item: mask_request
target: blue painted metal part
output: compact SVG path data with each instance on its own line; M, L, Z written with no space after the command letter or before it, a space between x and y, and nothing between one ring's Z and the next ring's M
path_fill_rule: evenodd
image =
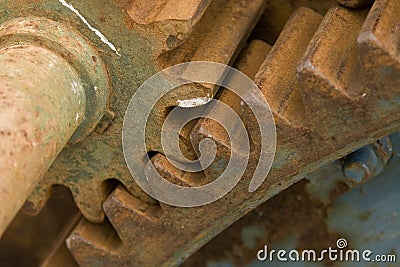
M347 240L349 249L356 249L360 251L369 250L373 251L373 255L396 255L396 262L391 262L339 261L331 262L336 267L394 267L399 266L400 244L400 222L399 218L400 208L398 204L400 200L400 184L398 179L400 171L400 164L391 164L376 177L342 195L329 204L324 221L324 225L311 223L316 231L306 234L307 239L317 238L322 243L325 236L312 236L318 232L317 228L326 226L329 233L337 233L339 237ZM265 231L264 225L268 222L253 220L243 225L241 238L233 248L252 249L248 247L249 240L258 244L258 248L253 250L245 265L236 265L234 260L242 255L237 251L232 249L217 259L215 258L207 259L206 267L235 267L239 266L254 267L272 266L277 267L322 267L327 265L322 262L301 261L297 262L291 261L284 262L277 260L276 256L273 261L267 261L263 262L257 259L257 252L265 243L270 250L282 250L302 249L300 245L301 228L295 226L287 231L287 235L270 243L271 237L277 233ZM340 170L339 163L337 162L321 168L313 174L313 177L322 182L313 185L322 192L328 180L344 178ZM300 209L309 210L310 218L320 211L304 206L291 207L293 210ZM261 234L263 230L265 235L254 235L254 231ZM329 244L335 249L336 243ZM306 249L314 248L307 244ZM302 197L306 197L306 194L298 194ZM308 223L308 218L303 220ZM325 176L327 180L321 180ZM232 242L229 238L227 243ZM282 217L286 216L282 212Z
M360 184L368 179L377 175L382 172L385 166L393 155L393 144L391 137L385 137L372 144L365 146L354 152L350 154L345 158L343 166L343 172L346 178L351 182L356 184ZM400 159L400 134L393 134L394 139L396 146L396 154Z

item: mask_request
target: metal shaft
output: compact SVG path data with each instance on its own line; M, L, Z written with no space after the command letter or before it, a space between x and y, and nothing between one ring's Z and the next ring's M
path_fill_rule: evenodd
M85 108L85 93L78 75L68 62L58 55L47 49L31 45L20 44L0 49L0 236L21 207L37 183L53 162L83 119Z

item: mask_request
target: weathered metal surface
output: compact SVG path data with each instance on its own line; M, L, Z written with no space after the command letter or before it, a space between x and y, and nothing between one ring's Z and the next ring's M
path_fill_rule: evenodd
M0 31L1 41L2 45L16 43L28 43L47 48L59 55L63 58L76 70L85 91L86 106L83 120L74 133L69 142L70 144L78 142L91 133L103 115L108 101L110 90L108 75L104 64L97 51L82 35L66 26L55 21L43 18L31 17L27 17L8 21L0 26Z
M217 157L211 166L204 170L209 179L212 180L219 176L227 162L229 161L230 153L230 142L235 142L235 140L230 140L222 125L211 119L200 119L193 128L190 133L190 138L197 153L199 153L198 148L200 142L205 139L209 138L214 141L217 146ZM245 50L243 51L242 56L235 65L236 68L241 71L252 79L254 79L257 72L262 63L263 63L271 48L268 44L260 40L253 40ZM221 89L222 91L218 99L220 101L230 106L241 117L241 99L234 93L227 89ZM219 113L222 111L213 109L209 113ZM212 117L212 114L206 114L208 115Z
M397 266L400 240L398 219L399 209L398 203L399 199L398 166L392 166L377 177L346 193L350 188L343 183L346 179L341 172L341 162L334 162L309 175L304 179L263 204L215 238L186 261L182 266L197 266L220 267L249 266L254 267L269 266L325 266L329 265L338 266ZM379 253L397 255L397 262L333 262L329 261L317 262L281 262L275 257L273 262L267 260L263 262L257 259L257 252L267 245L269 251L283 249L287 251L294 249L301 251L305 249L313 249L318 252L329 247L336 248L336 242L338 238L345 238L348 243L348 249L357 249L361 251L368 249L372 250L375 255Z
M85 217L94 222L102 222L105 216L100 205L110 191L107 180L114 178L120 180L132 194L148 203L155 203L153 199L149 198L133 181L125 164L120 139L123 116L129 100L137 87L153 74L166 67L176 63L193 60L209 60L228 64L232 63L265 7L265 0L249 1L236 0L228 1L185 1L181 9L170 12L176 5L176 1L155 1L143 3L136 1L96 2L42 0L38 1L0 2L0 10L5 15L0 17L0 24L17 18L32 17L46 18L75 29L88 38L92 44L98 48L100 55L93 57L94 66L101 58L107 65L107 71L110 75L112 91L107 106L107 116L103 117L97 129L78 145L73 145L64 149L42 181L35 189L25 207L31 213L37 213L48 198L49 189L52 184L62 184L70 187L75 200ZM148 150L162 152L159 140L159 129L170 108L178 105L179 101L192 99L198 97L212 97L216 90L206 85L180 87L160 100L148 122L147 137ZM88 47L78 45L76 50L91 51ZM185 149L189 154L193 151L190 146ZM71 40L67 39L63 40L68 47ZM210 42L209 39L218 39L220 42ZM89 52L90 59L94 53Z
M227 1L213 0L196 27L188 38L178 47L162 54L159 58L159 63L163 68L183 62L194 61L208 61L226 64L232 64L262 13L265 7L265 0L249 1L243 1L233 0ZM188 107L181 104L199 97L210 100L215 94L217 90L216 86L205 84L189 84L177 88L170 93L164 96L155 107L153 114L147 122L146 136L148 136L148 150L151 151L163 152L160 140L161 126L170 108L176 106ZM218 42L212 42L209 40L218 40ZM193 150L189 146L186 150Z
M398 39L398 20L395 13L399 6L397 1L381 1L376 3L367 17L367 10L357 11L335 6L328 13L319 29L320 15L308 9L301 9L292 16L258 73L256 80L273 109L278 128L278 151L273 170L260 190L252 194L247 193L248 183L257 160L257 131L251 114L244 108L242 116L247 122L254 144L249 170L237 187L223 199L209 206L192 209L173 208L156 202L144 194L133 182L125 165L120 140L122 118L131 95L142 82L160 69L176 63L192 60L211 60L223 63L232 63L242 43L247 37L264 7L265 1L187 1L186 7L168 15L177 1L155 1L143 3L136 1L58 1L40 0L38 1L0 2L0 22L28 16L45 17L76 28L98 47L111 75L113 91L106 115L97 129L78 146L72 145L63 151L32 196L26 207L36 213L47 198L51 184L61 183L70 187L78 205L86 217L93 222L100 222L105 218L100 204L113 187L106 180L117 177L127 188L119 186L104 203L104 208L111 222L98 225L83 220L68 239L68 246L82 266L177 264L233 222L260 204L304 177L306 173L338 158L397 129L398 113L397 88L399 80ZM197 125L203 125L219 143L221 150L217 158L222 163L204 173L187 175L169 166L163 155L158 154L151 160L169 180L186 185L192 185L211 181L222 168L229 146L225 136L203 121ZM215 88L204 85L179 89L167 96L156 108L148 130L149 150L162 152L158 138L160 125L170 107L178 105L180 100L214 95ZM241 113L237 100L225 92L219 97L232 105ZM190 135L201 140L202 132L186 130L181 136L188 141ZM251 55L248 61L258 61L251 68L261 63L263 55ZM186 143L186 152L192 155L191 147ZM77 61L60 54L72 64ZM296 67L306 51L297 73Z
M1 179L0 184L0 201L1 205L0 218L0 236L20 209L31 192L78 127L83 118L86 104L84 88L79 77L76 72L64 59L47 49L34 46L21 44L17 45L3 46L0 50L0 94L1 98L0 107L0 149L1 153L0 166Z
M199 19L210 1L198 0L191 0L184 3L174 0L152 0L145 3L138 1L130 1L129 4L128 13L134 22L143 25L160 22L160 21L175 20L181 23L188 28L193 27ZM179 10L175 10L178 5L182 8Z
M103 115L108 100L109 92L108 75L102 61L97 53L79 33L57 22L43 18L27 17L8 21L0 26L0 42L2 49L2 92L3 96L2 113L4 117L2 129L3 138L1 142L4 158L1 169L4 174L3 182L4 192L1 196L2 207L0 232L21 207L31 192L63 148L67 143L72 144L77 142L89 134L94 128Z
M337 199L341 195L348 191L355 184L349 184L341 171L341 163L336 161L308 175L302 180L260 206L212 240L180 266L265 266L265 262L256 261L257 253L265 244L270 249L313 249L317 251L335 245L338 238L346 238L352 249L373 249L375 253L392 253L399 249L396 244L398 237L392 234L399 229L396 225L397 215L395 202L390 199L397 190L396 176L399 170L391 167L373 181ZM77 266L72 257L66 250L65 244L57 243L55 249L57 253L51 253L43 266ZM352 220L357 229L349 230L348 223L342 224L343 218L349 218L353 216ZM386 203L384 211L378 212L382 207L382 203ZM380 205L379 210L368 204L373 202L376 208ZM354 197L363 201L354 201ZM286 261L285 266L292 263ZM353 209L349 207L356 207L357 212ZM376 235L377 239L370 237Z
M232 223L266 200L303 178L306 174L322 165L333 161L360 147L399 129L397 112L388 113L378 105L396 99L398 92L394 82L372 91L388 74L391 80L398 81L399 73L395 64L389 64L390 72L375 72L362 79L369 70L363 53L370 55L370 59L380 59L381 55L368 47L364 49L357 41L358 34L362 28L366 29L380 18L376 13L388 12L377 3L367 17L368 10L351 10L338 6L333 6L320 24L321 16L309 9L301 9L292 16L258 72L255 80L271 105L277 125L278 139L276 158L271 172L260 189L250 194L247 190L252 171L257 160L257 154L253 151L247 172L237 186L221 200L204 207L185 209L145 204L129 196L122 187L117 188L104 204L106 212L122 241L114 250L110 251L115 241L116 234L110 234L109 225L104 231L85 221L81 222L68 239L68 244L78 262L85 266L122 264L127 266L137 264L150 266L155 264L172 265L178 264L197 249ZM153 160L168 180L191 185L190 179L164 162L163 156L159 155ZM257 128L248 109L244 106L243 115L256 148L258 143ZM387 63L395 62L397 57L396 51L383 60L375 60L374 69L384 69ZM384 32L382 38L392 40L392 32ZM397 28L395 20L388 20L389 27ZM206 180L213 179L212 173L205 172ZM217 133L215 140L219 141L221 135ZM216 160L225 156L222 152ZM144 252L142 243L148 246ZM224 167L219 166L214 174ZM391 105L396 111L399 106ZM159 243L164 243L161 251ZM342 48L336 45L341 42ZM357 61L359 53L361 60Z
M162 264L167 266L185 258L176 259L174 253L183 246L191 246L189 250L194 251L201 245L198 238L189 244L185 244L198 234L199 227L206 228L213 217L220 215L214 212L214 205L195 208L181 208L173 207L160 203L160 206L154 206L143 203L129 196L123 188L119 186L105 202L104 207L106 214L122 240L122 245L114 257L109 258L108 250L98 247L94 248L97 252L96 257L104 264L116 264L152 266ZM190 186L203 184L210 181L201 173L185 173L173 167L161 153L152 157L152 162L160 173L169 181L182 185ZM94 264L95 258L87 257L87 250L83 250L82 247L92 250L93 243L86 232L85 228L89 227L88 222L82 221L78 227L68 239L70 249L79 263L84 266ZM253 76L271 47L262 41L253 41L241 57L237 64L247 75ZM142 244L141 246L146 247L146 252L139 250L132 251L132 242ZM224 100L233 101L228 97L234 94L227 90L219 96ZM211 130L214 124L209 121L209 127L206 123L200 123ZM240 99L235 99L234 103L240 109ZM160 255L149 262L150 257L156 253ZM188 137L186 132L183 136Z
M365 83L362 70L359 65L357 45L357 37L369 10L350 10L336 5L330 9L312 40L298 68L301 90L307 111L312 122L314 132L320 132L322 138L330 138L335 139L338 132L349 133L354 129L366 125L365 106L369 107L367 113L376 102ZM340 48L334 44L341 42ZM366 135L361 133L362 137Z
M168 214L174 226L177 230L194 235L199 229L207 227L210 222L216 217L220 216L223 211L215 212L215 206L213 205L196 208L186 209L173 207L160 202L161 208ZM191 134L191 139L194 145L198 144L204 138L211 138L217 145L217 154L224 155L222 159L215 159L214 163L218 164L218 160L222 161L226 159L225 155L230 153L228 145L230 141L222 126L215 121L210 119L200 119L192 129ZM261 40L253 40L241 54L234 66L252 79L254 76L272 47ZM211 182L215 179L214 173L206 175L208 171L212 170L212 166L203 172L195 173L189 173L181 172L175 167L167 163L168 161L164 156L159 154L153 157L152 159L158 171L167 179L174 181L176 180L195 181L196 185L192 182L191 186L195 185L197 186ZM218 99L228 105L240 115L241 101L234 93L227 89L223 89ZM202 220L205 216L208 220Z
M342 182L346 179L341 172L341 166L339 162L321 168L317 171L307 176L304 180L300 181L258 207L248 215L238 221L207 244L181 265L184 266L252 266L257 258L257 252L266 245L271 249L320 249L335 244L339 234L329 230L325 223L329 205L336 197L350 189ZM280 263L276 262L259 262L263 265L276 265ZM222 247L226 252L221 252ZM286 246L287 242L292 242ZM324 198L320 199L321 194Z
M170 207L161 203L156 214L146 213L146 216L137 216L139 212L135 204L128 205L122 201L116 201L111 196L105 203L106 208L112 202L115 208L106 209L107 216L123 239L121 250L114 257L108 257L107 249L103 251L96 246L95 250L99 253L97 257L110 264L114 264L128 261L135 262L140 262L149 266L160 264L167 266L181 261L221 230L228 224L229 219L221 223L220 220L222 215L229 211L236 201L241 202L240 196L242 191L246 186L246 182L241 182L239 190L235 188L232 192L228 194L229 198L224 198L211 205L197 208L182 208ZM87 222L82 222L69 238L69 243L75 257L81 265L90 265L94 264L94 259L86 257L87 253L82 247L88 248L93 244L83 230L88 227ZM249 75L253 76L263 60L260 60L260 54L254 52L261 48L264 58L268 50L268 45L263 43L251 44L250 48L238 64ZM171 181L194 180L207 181L207 177L197 174L183 176L181 172L172 166L165 163L163 156L157 155L152 159L159 171ZM152 244L151 247L160 250L155 240L163 239L164 248L157 258L153 257L154 252L144 253L140 251L132 254L132 242L136 243L138 237L146 240L141 242ZM226 91L221 94L222 100L228 100L240 110L240 99L230 99L226 97L233 94ZM314 32L321 17L310 10L306 10L315 17ZM124 196L128 195L119 187L112 195ZM213 123L200 121L200 125L213 130ZM152 228L134 227L138 223L142 225L150 225L148 217L152 218ZM129 207L129 211L117 212L119 206L125 209ZM163 228L153 237L154 229ZM303 34L301 25L297 31L298 35ZM289 25L297 25L298 19L296 19ZM290 36L291 31L287 31L284 36ZM125 229L138 229L139 232ZM149 237L147 230L152 233ZM304 14L298 16L303 19ZM147 233L140 233L141 229ZM143 262L142 257L148 259ZM164 218L160 223L159 218ZM220 225L215 228L215 224ZM168 227L165 229L166 222Z
M191 0L183 2L176 0L153 0L144 2L140 1L131 0L126 2L125 8L130 19L129 26L149 40L154 53L152 53L154 58L165 52L175 48L182 44L192 33L210 4L212 0Z
M383 119L390 119L391 112L395 110L399 103L389 88L398 88L400 78L398 74L400 70L399 47L399 39L400 29L398 19L398 11L400 8L400 2L393 0L387 0L385 1L378 1L373 5L357 39L361 66L369 80L366 87L370 88L370 94L379 99L378 103L378 107L382 112L386 112L385 116L375 114Z

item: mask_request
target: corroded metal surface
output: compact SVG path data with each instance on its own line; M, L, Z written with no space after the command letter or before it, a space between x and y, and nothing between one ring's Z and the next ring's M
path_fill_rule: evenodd
M336 243L339 238L345 238L348 243L347 249L371 249L374 253L395 254L398 262L399 225L398 221L399 207L394 200L399 198L398 192L399 188L397 178L399 170L399 166L392 166L382 174L367 183L348 192L350 188L344 184L346 178L342 175L340 162L334 162L309 175L304 179L258 207L251 213L234 224L220 235L214 239L185 262L182 266L227 266L238 267L247 266L256 267L281 265L290 267L299 266L299 262L292 261L280 262L275 256L273 261L267 260L263 261L257 260L257 253L267 245L269 251L283 249L287 251L294 249L300 251L313 249L318 253L329 247L336 248ZM398 266L396 262L334 262L326 259L322 262L304 263L305 266Z
M125 164L120 139L123 116L129 100L139 85L152 75L162 69L173 64L193 60L209 60L227 64L232 63L265 8L266 0L248 1L237 0L227 1L186 1L184 6L174 13L168 12L174 8L176 1L154 1L143 3L136 1L96 2L40 0L33 3L29 1L12 2L7 1L0 4L4 16L0 17L0 23L6 23L11 20L23 17L38 17L53 20L68 27L75 28L99 49L100 57L95 56L92 61L95 63L102 59L106 63L111 79L112 92L107 107L106 114L95 131L78 145L73 145L64 149L42 181L33 192L25 207L31 213L37 213L44 204L49 195L51 184L63 184L70 187L78 206L86 218L93 222L102 222L105 217L100 204L110 192L109 179L119 179L133 195L148 203L156 203L150 198L134 183ZM179 105L180 101L188 100L198 97L212 97L216 92L215 88L205 85L195 85L178 88L160 100L147 125L148 150L162 152L159 140L159 132L160 126L171 107ZM192 154L191 146L182 149ZM218 39L220 42L210 42L209 39ZM84 46L82 50L87 51L88 47ZM66 45L71 41L66 39ZM95 54L89 52L90 57Z
M1 43L4 45L8 44L27 43L34 44L40 47L44 47L59 55L67 61L76 71L80 79L85 92L86 104L84 119L78 127L69 141L70 144L78 142L91 133L103 115L105 110L110 92L108 75L105 66L98 53L82 35L75 31L58 22L43 18L31 17L27 17L8 21L0 26Z
M85 39L78 33L56 22L41 18L22 18L9 21L0 26L1 64L2 123L1 134L2 163L1 167L2 177L2 188L1 201L2 205L0 234L12 218L22 206L24 202L66 144L76 143L91 132L103 115L109 93L108 76L101 60Z
M159 58L159 63L163 68L183 62L194 61L208 61L226 64L232 64L254 26L261 15L265 7L265 0L249 1L244 1L232 0L228 1L214 0L210 5L197 26L193 31L191 35L178 47L162 54ZM165 96L155 108L154 114L147 122L147 127L146 134L151 141L148 150L151 151L163 152L160 139L161 126L167 114L165 109L177 106L187 107L188 106L178 104L195 98L200 97L210 100L215 95L217 88L212 85L189 84L178 88ZM217 42L212 42L209 40L220 40ZM190 146L187 150L192 150Z
M98 237L101 227L82 221L68 239L69 248L82 266L92 266L100 262L106 265L120 264L128 266L135 263L149 266L160 264L167 266L178 264L222 230L260 204L304 177L306 173L345 155L359 147L399 129L397 112L388 113L382 107L383 103L389 103L398 96L397 86L399 77L397 65L398 51L383 57L379 45L376 52L370 45L366 48L359 32L371 31L382 34L381 39L390 48L392 32L377 31L370 25L380 25L381 16L376 15L395 7L394 3L386 0L386 5L377 2L371 10L350 10L340 6L333 6L322 20L320 15L309 9L301 9L292 15L277 41L259 69L255 80L271 105L276 120L278 139L276 158L271 172L259 190L251 194L247 190L252 171L257 162L257 149L253 150L248 170L235 189L220 200L208 206L188 209L145 204L132 197L121 187L117 188L104 204L105 212L118 233L110 234L109 225L104 229L102 238ZM152 160L168 180L189 184L193 179L165 163L162 155L156 155ZM223 133L213 129L209 132L221 148L216 160L222 162L227 158L226 151L230 148ZM245 105L241 110L256 149L258 143L257 126ZM212 180L224 168L224 164L215 164L214 168L197 175L196 179ZM388 14L385 26L397 29L397 23ZM201 139L203 129L190 131L191 137ZM111 250L118 234L123 242ZM391 83L383 84L390 74ZM369 69L367 59L375 65ZM146 244L147 252L138 244ZM384 72L376 71L384 68L391 70ZM396 111L399 106L391 105ZM206 125L204 121L200 121L200 125ZM342 47L336 46L340 42Z
M210 205L197 208L178 208L159 203L145 194L133 181L125 165L120 139L123 116L129 100L141 83L159 70L177 63L195 60L208 60L228 64L232 64L264 9L272 10L279 1L215 0L189 0L177 11L177 0L129 1L61 1L40 0L38 1L0 2L0 22L20 21L32 16L49 19L76 29L89 40L81 47L70 38L44 38L43 34L36 38L23 32L15 36L17 41L32 40L56 52L73 67L84 85L97 86L93 79L110 75L113 90L104 116L96 129L78 145L71 145L65 148L27 202L26 209L36 214L46 202L52 184L64 184L71 189L76 203L85 217L67 239L67 246L81 266L132 266L175 265L179 263L231 224L259 205L303 178L308 172L349 153L398 129L398 87L399 81L398 18L399 2L394 0L377 1L371 8L349 9L335 4L322 19L327 4L320 5L313 1L303 1L318 7L321 15L305 7L292 14L280 33L288 15L298 3L284 0L282 12L263 16L266 26L261 19L254 35L272 43L281 32L271 50L268 44L260 40L252 41L245 52L240 56L236 66L256 81L272 108L277 126L278 140L276 157L272 171L260 189L252 194L247 191L249 182L258 160L258 146L260 139L254 118L249 109L226 89L216 95L220 100L232 106L245 122L251 135L252 151L248 169L238 186L222 199ZM171 108L197 97L210 98L216 94L216 87L205 84L180 87L163 98L155 108L147 127L148 149L153 156L151 161L166 179L185 186L204 184L214 180L223 169L229 156L231 141L216 123L204 119L190 125L181 132L182 150L191 157L196 157L196 145L206 137L215 140L218 148L216 161L202 173L186 174L172 166L162 154L159 137L161 124ZM81 57L67 51L76 46L76 51L90 51ZM116 178L123 184L114 189L110 178ZM55 39L62 39L68 49L64 49ZM91 42L100 52L92 51ZM94 71L86 74L87 65ZM104 219L104 211L109 219L100 224ZM57 260L57 252L49 261ZM102 59L107 65L107 71L101 63Z
M115 252L113 256L109 257L109 251L112 247L113 241L105 241L101 244L94 244L91 237L88 233L92 227L87 221L83 220L68 239L69 248L80 265L89 266L97 261L102 262L106 265L120 264L127 266L138 264L145 266L163 265L167 266L181 261L203 244L211 237L198 236L200 230L210 226L210 222L221 213L215 212L215 205L209 205L197 208L181 208L173 207L160 203L160 206L149 205L131 197L122 187L118 187L104 203L104 209L108 218L121 238L122 244ZM169 163L163 154L157 154L152 158L152 162L160 173L168 180L179 184L188 185L203 184L209 181L202 173L188 173L184 174ZM268 53L270 46L262 41L254 41L244 53L237 64L248 75L253 76L262 62L260 58ZM140 244L147 250L132 250L132 242ZM232 94L227 91L221 94L221 98L228 99ZM87 258L87 252L96 250L96 256ZM176 254L183 246L186 250L183 255ZM240 109L240 99L235 99L236 104ZM156 253L158 257L153 257ZM207 220L203 219L207 216Z
M21 207L26 199L75 131L83 119L86 104L84 91L81 80L73 68L64 60L47 49L28 45L13 45L0 48L0 94L1 98L0 107L0 145L1 156L0 171L1 175L0 190L0 201L1 205L0 218L0 235Z

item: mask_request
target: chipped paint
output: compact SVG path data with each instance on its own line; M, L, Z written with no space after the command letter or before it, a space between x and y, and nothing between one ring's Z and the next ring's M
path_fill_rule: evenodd
M210 102L212 98L211 99L210 95L205 96L207 97L199 97L191 99L185 100L177 100L177 103L179 107L186 108L196 107L204 105Z

